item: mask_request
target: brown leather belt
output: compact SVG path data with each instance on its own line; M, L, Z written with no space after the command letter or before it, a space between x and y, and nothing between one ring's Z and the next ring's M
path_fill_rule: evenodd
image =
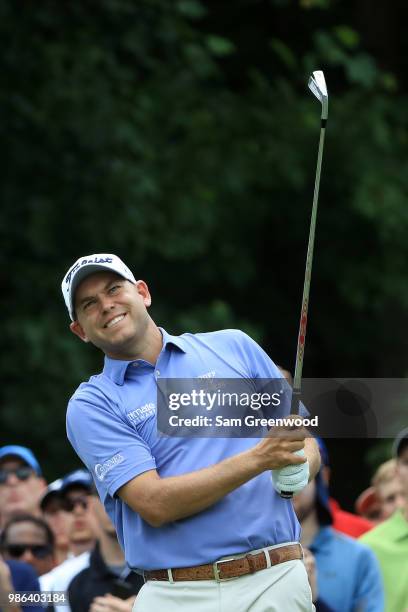
M284 562L303 558L302 548L300 544L293 544L270 549L264 549L260 552L256 553L249 553L242 557L221 559L212 564L208 564L191 567L170 569L154 570L144 572L145 581L149 580L174 582L181 581L212 580L219 581L234 578L253 573ZM266 555L269 555L270 565L267 561Z

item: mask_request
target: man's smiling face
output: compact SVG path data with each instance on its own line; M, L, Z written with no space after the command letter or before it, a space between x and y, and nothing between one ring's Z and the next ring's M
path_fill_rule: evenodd
M75 295L75 305L76 319L71 325L71 330L85 342L90 342L99 348L110 357L118 359L129 359L129 355L134 354L137 346L141 343L148 326L149 318L147 308L151 302L150 295L146 284L142 280L134 284L113 272L97 272L84 279L77 288Z

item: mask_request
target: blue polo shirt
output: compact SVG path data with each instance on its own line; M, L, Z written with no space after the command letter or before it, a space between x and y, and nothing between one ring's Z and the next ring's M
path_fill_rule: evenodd
M158 436L156 424L157 379L162 378L281 378L281 373L269 357L250 337L238 330L226 330L208 333L171 336L162 329L163 347L155 365L142 360L128 361L112 360L106 356L103 372L80 385L68 404L67 431L69 440L82 460L93 474L99 494L115 527L128 564L134 569L145 570L191 566L208 563L227 555L241 553L271 545L299 540L300 528L290 500L284 500L274 491L270 471L264 472L233 491L209 508L192 516L154 529L115 494L120 487L143 472L156 469L160 477L175 476L202 469L253 447L260 438L177 438ZM286 414L290 412L290 398L287 399Z
M319 597L335 612L353 612L359 610L363 612L384 612L384 595L382 579L379 564L373 552L366 546L348 536L337 532L331 527L327 526L320 529L309 548L315 557Z

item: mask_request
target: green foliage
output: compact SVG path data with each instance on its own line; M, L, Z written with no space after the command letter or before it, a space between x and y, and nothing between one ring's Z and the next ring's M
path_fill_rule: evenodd
M323 170L306 355L305 373L324 375L402 375L407 371L406 336L385 323L389 320L405 324L408 299L406 277L408 213L406 160L407 140L406 99L392 70L383 71L363 46L355 25L346 23L343 15L327 11L331 2L269 3L283 21L325 14L325 23L304 22L304 36L283 37L278 22L263 29L262 4L241 0L235 10L256 11L255 28L247 30L239 19L226 18L220 5L192 0L113 1L54 3L47 0L40 3L3 3L0 9L1 71L5 85L0 92L3 179L0 223L3 326L1 427L4 440L34 446L52 478L77 463L63 435L66 401L80 381L101 368L102 356L70 335L58 284L67 268L81 253L116 252L150 285L154 296L153 316L173 332L241 327L261 342L278 363L293 368L316 159L320 108L305 86L311 70L325 69L330 93L330 113Z
M208 48L211 52L213 54L220 57L224 56L229 55L234 51L234 46L230 41L225 38L218 36L212 35L206 36L206 43Z

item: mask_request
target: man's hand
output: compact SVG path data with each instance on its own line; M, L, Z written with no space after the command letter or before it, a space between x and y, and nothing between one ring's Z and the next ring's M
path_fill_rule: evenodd
M110 594L103 596L95 597L90 607L90 612L131 612L136 598L136 596L134 595L124 600L114 596Z
M275 427L269 431L268 436L259 442L252 450L263 470L278 470L289 465L299 465L304 464L307 460L304 454L300 455L295 453L304 449L305 445L305 438L309 435L306 429L302 427L292 426ZM286 419L294 421L303 418L296 415L289 415Z
M0 555L0 589L3 590L11 586L11 590L13 590L12 586L11 585L11 573L9 567L4 561Z
M21 607L17 604L12 604L8 603L9 599L9 594L14 592L14 588L12 583L11 574L9 567L4 561L0 554L0 602L1 608L3 612L21 612Z
M274 486L279 494L283 492L295 494L301 491L316 474L320 466L320 454L316 441L310 435L306 428L298 423L304 419L298 415L289 415L286 419L294 424L280 427L276 427L270 430L267 437L260 442L253 450L263 462L264 469L271 469Z

